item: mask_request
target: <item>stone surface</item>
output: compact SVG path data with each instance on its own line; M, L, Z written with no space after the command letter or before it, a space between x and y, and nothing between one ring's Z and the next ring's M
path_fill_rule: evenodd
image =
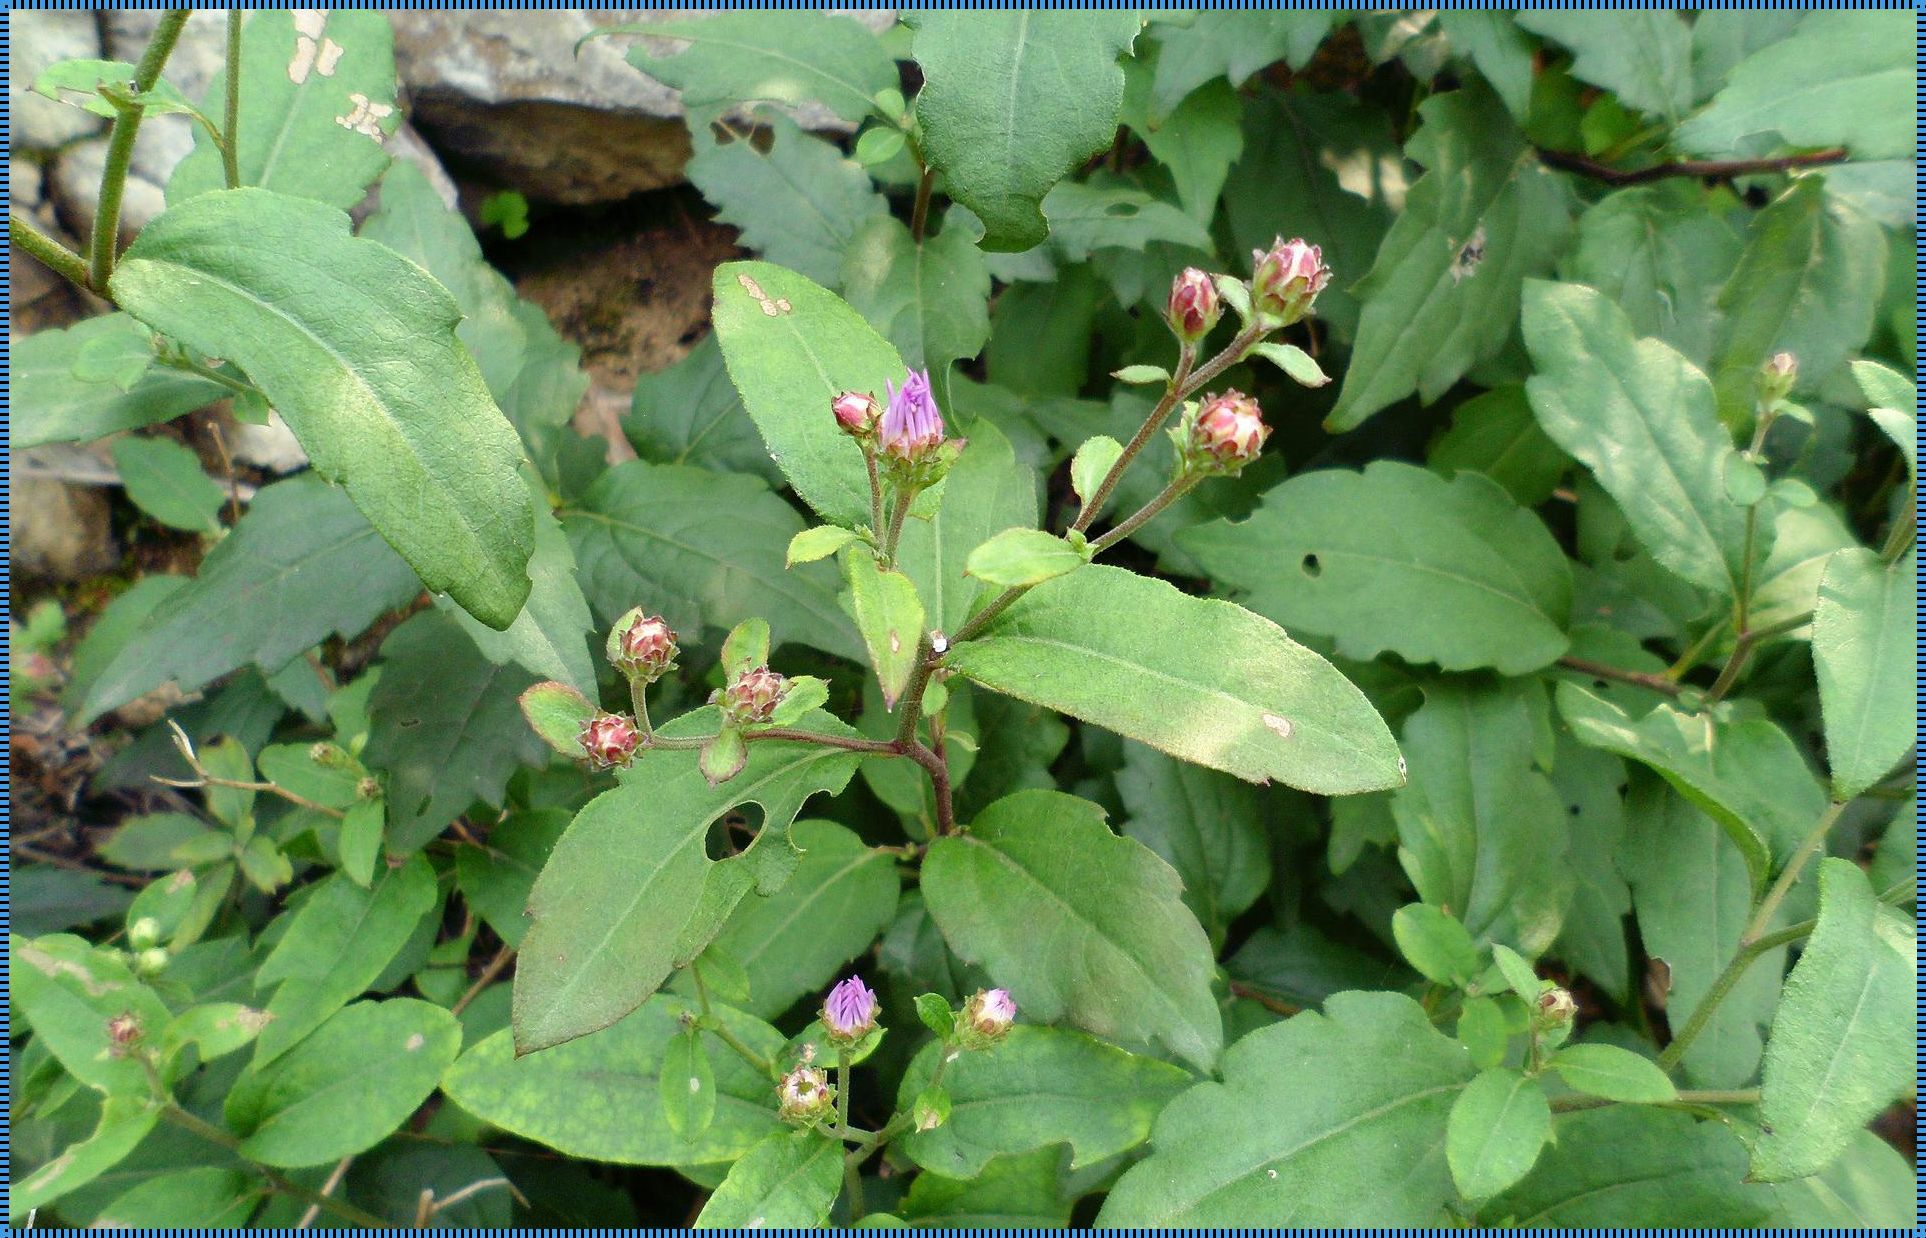
M51 150L105 129L105 120L83 110L33 93L31 87L39 75L55 61L78 58L93 59L103 58L98 16L90 10L16 10L10 16L11 54L8 85L12 145L18 148Z
M32 161L15 157L9 159L9 189L10 199L13 204L30 208L39 204L43 191L43 176L40 166Z
M23 468L11 478L10 562L13 573L63 582L72 581L112 568L119 558L109 524L110 505L102 490L35 475Z
M91 230L91 221L98 199L100 181L104 170L108 138L96 136L74 144L62 151L52 168L52 184L63 225L77 235L87 235ZM131 171L124 186L119 224L123 240L129 239L166 207L162 185Z
M225 432L231 457L237 463L257 467L276 474L290 473L306 465L308 458L291 430L277 413L271 413L265 424L234 422Z

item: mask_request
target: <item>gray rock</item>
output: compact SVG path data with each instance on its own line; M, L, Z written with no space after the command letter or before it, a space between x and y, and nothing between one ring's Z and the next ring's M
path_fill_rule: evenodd
M51 150L104 129L106 121L83 110L33 93L31 87L40 74L53 63L71 58L98 59L103 56L96 13L86 10L18 10L11 13L11 56L8 92L11 120L11 145L16 148Z
M43 191L43 174L39 165L29 160L9 158L9 194L13 204L29 208L39 204Z
M112 568L119 556L111 533L109 503L101 490L17 470L12 478L10 564L15 573L58 581L74 581Z
M51 184L64 224L76 235L85 236L91 232L91 220L98 201L99 187L104 168L108 140L103 136L72 144L60 154L52 169ZM119 225L123 239L129 239L165 208L165 196L161 185L130 168L123 193Z
M276 474L290 473L306 465L308 458L291 430L277 413L271 413L265 424L237 422L227 432L230 454L236 462L261 468Z
M164 70L164 78L189 98L205 105L214 77L224 69L226 50L226 9L195 10L184 27ZM165 115L145 117L137 138L131 170L153 185L164 187L177 164L194 148L196 123L184 116ZM110 57L134 63L141 57L161 16L161 9L141 10L108 10L106 14L106 42ZM215 100L212 114L219 122L219 103Z

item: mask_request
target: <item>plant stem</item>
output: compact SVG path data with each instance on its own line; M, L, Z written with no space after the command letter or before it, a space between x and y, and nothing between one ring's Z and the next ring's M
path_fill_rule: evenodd
M1621 681L1674 697L1679 696L1683 688L1666 674L1642 672L1624 669L1574 656L1564 656L1559 659L1559 665L1600 678Z
M1900 516L1889 533L1881 552L1883 562L1889 565L1893 564L1905 554L1911 546L1915 537L1917 517L1916 499L1904 505Z
M1665 1107L1725 1104L1757 1104L1762 1094L1758 1089L1740 1089L1736 1090L1679 1090L1674 1100L1664 1103ZM1587 1110L1625 1102L1620 1102L1597 1096L1571 1094L1554 1098L1550 1103L1554 1113L1561 1113Z
M26 251L58 275L84 290L91 290L89 270L85 260L33 223L30 218L18 211L9 211L9 242Z
M356 1157L352 1155L341 1158L322 1185L319 1195L331 1197L352 1165ZM298 1220L295 1228L301 1230L309 1229L320 1213L320 1205L315 1203L309 1205Z
M916 492L906 486L898 489L884 542L884 556L886 568L894 569L898 542Z
M1725 628L1727 620L1721 620L1710 627L1665 671L1665 678L1675 684L1696 665L1706 649Z
M276 795L298 806L338 819L345 818L345 812L309 799L275 783L237 780L213 776L196 769L198 777L192 780L178 780L152 776L154 782L175 788L192 789L211 786Z
M955 832L953 793L945 756L918 742L912 745L908 753L930 776L935 795L936 809L936 831L939 836L946 836Z
M352 1205L302 1186L263 1166L254 1165L276 1190L328 1211L354 1225L366 1228L395 1228L392 1223ZM161 1104L161 1113L164 1118L208 1141L233 1152L239 1152L242 1141L224 1129L206 1121L175 1103L169 1098Z
M1832 147L1807 153L1767 158L1720 161L1683 161L1631 171L1616 169L1570 152L1541 148L1536 149L1539 159L1549 166L1595 179L1612 186L1633 185L1670 177L1727 178L1743 175L1828 165L1845 161L1850 156L1844 147Z
M515 957L516 951L512 946L503 945L491 959L474 981L450 1009L450 1013L459 1016L480 994L490 984L495 980Z
M653 735L653 729L650 721L647 704L648 683L640 677L630 676L628 680L632 709L637 729L644 743L648 742Z
M1185 474L1175 478L1136 513L1104 534L1092 544L1093 553L1100 553L1128 536L1186 494L1203 480L1203 474Z
M699 962L690 962L690 972L697 994L701 1015L700 1026L713 1034L763 1075L772 1079L778 1077L774 1065L769 1059L757 1053L742 1041L714 1015L707 989L701 976Z
M910 226L913 239L919 246L925 238L928 214L935 173L933 167L924 165L919 181Z
M226 186L231 189L240 186L238 163L238 118L240 95L242 19L246 10L237 7L229 9L227 21L226 67L224 109L221 145Z
M863 449L869 485L872 528L872 536L880 540L885 534L881 483L873 448L866 444Z
M110 133L91 241L91 287L96 293L105 297L117 254L120 208L135 142L144 113L144 106L137 103L119 107ZM189 9L165 10L136 69L133 85L136 94L153 90L189 16Z
M1258 338L1258 334L1248 327L1227 348L1204 367L1193 381L1191 371L1195 356L1195 346L1187 343L1181 346L1177 365L1164 394L1096 488L1086 500L1070 528L1079 532L1086 530L1107 502L1131 462L1168 417L1187 395L1230 364L1225 358L1240 353Z
M851 1078L850 1055L847 1047L838 1047L837 1094L838 1123L844 1132L849 1130ZM860 1166L845 1155L844 1162L844 1180L851 1222L860 1221L865 1213Z

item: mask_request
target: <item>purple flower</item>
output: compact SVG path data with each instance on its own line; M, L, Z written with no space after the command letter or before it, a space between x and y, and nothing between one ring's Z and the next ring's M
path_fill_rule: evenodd
M979 990L964 1005L961 1017L964 1046L972 1049L986 1047L1002 1037L1014 1022L1017 1008L1010 994L1002 988Z
M910 460L921 457L943 444L945 429L943 420L933 396L928 372L911 370L900 388L886 382L887 406L880 425L880 442L884 451L901 459Z
M866 986L859 976L852 976L833 987L826 999L821 1017L829 1037L834 1043L853 1044L862 1040L874 1027L879 1004L875 993Z

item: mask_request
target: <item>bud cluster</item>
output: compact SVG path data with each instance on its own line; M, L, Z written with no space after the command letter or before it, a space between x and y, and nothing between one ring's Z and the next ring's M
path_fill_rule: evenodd
M1193 344L1203 339L1220 320L1223 307L1214 281L1210 275L1198 268L1186 268L1173 281L1166 312L1166 321L1179 340L1187 344Z
M1203 404L1190 406L1171 434L1179 452L1179 468L1189 473L1234 475L1259 455L1270 433L1257 401L1235 389L1207 397Z
M836 1089L830 1084L826 1071L805 1061L781 1077L778 1086L779 1113L782 1118L797 1125L811 1126L831 1117L836 1099Z
M641 736L635 725L627 716L603 712L597 714L584 725L578 738L591 765L598 770L629 766L640 744Z
M789 684L787 678L764 665L746 669L735 676L716 698L728 722L736 726L754 725L767 722L788 690Z
M611 664L633 682L652 683L674 668L678 645L676 634L662 617L648 614L639 606L627 612L612 628L606 645L606 655Z
M1330 281L1331 270L1323 264L1321 248L1296 237L1288 242L1278 236L1269 251L1253 251L1254 269L1251 285L1253 310L1271 324L1283 326L1297 322L1309 313L1317 297Z

